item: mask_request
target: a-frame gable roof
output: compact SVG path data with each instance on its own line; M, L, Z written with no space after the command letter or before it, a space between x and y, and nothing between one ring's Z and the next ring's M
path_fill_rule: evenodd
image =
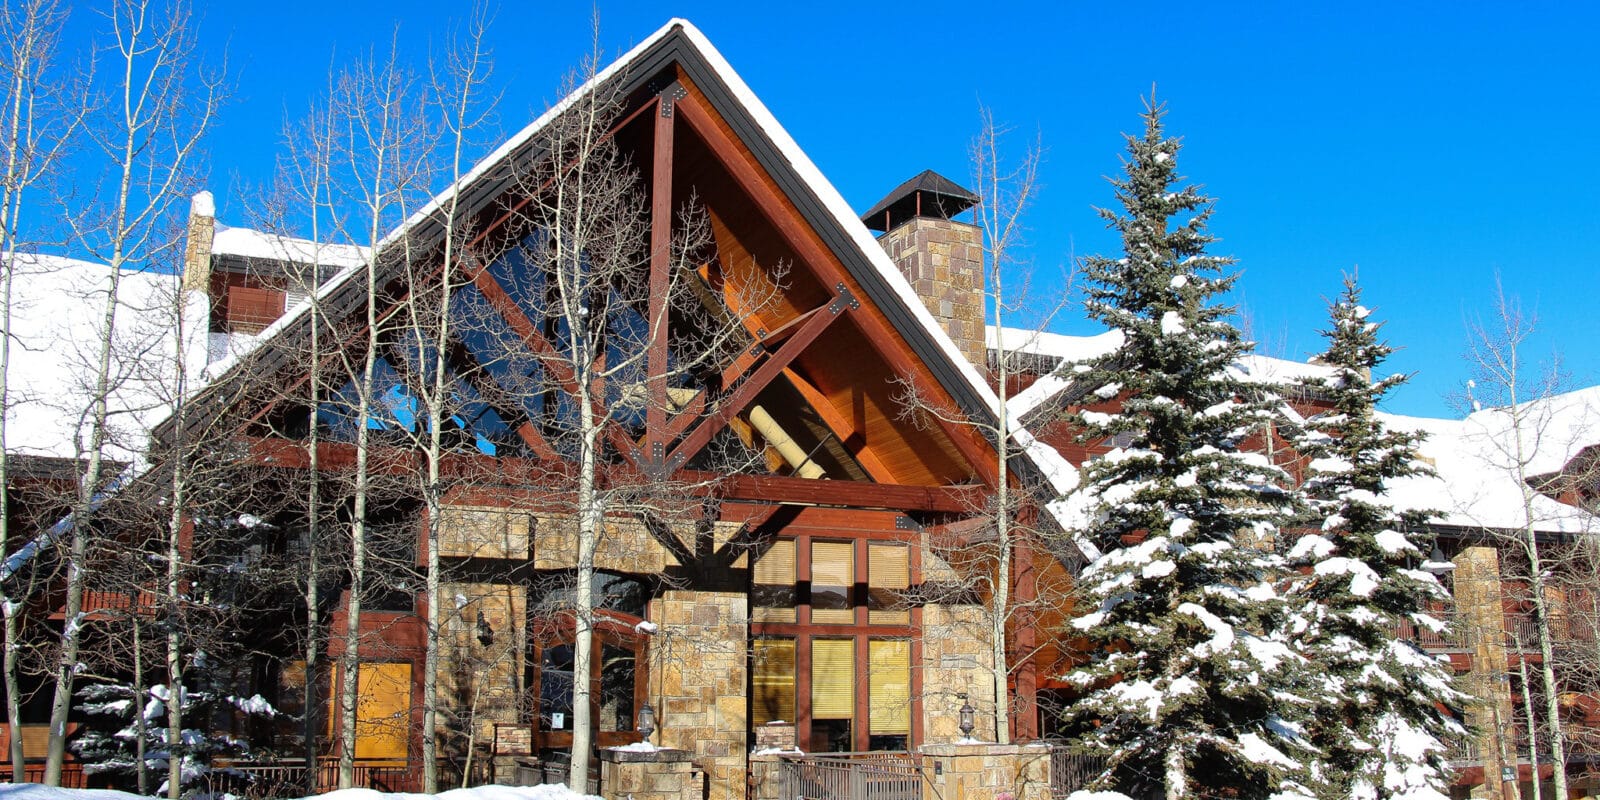
M672 20L495 150L461 179L387 236L377 250L381 263L384 247L406 238L415 246L439 238L443 233L442 210L456 191L469 214L487 206L516 180L516 165L540 158L540 132L584 94L605 88L620 95L640 90L665 71L675 66L771 181L876 308L949 398L968 416L993 422L997 417L998 400L974 366L967 362L872 235L839 194L704 35L685 20ZM325 310L356 306L364 297L363 266L344 269L318 291ZM306 308L304 304L261 334L266 345L253 357L274 368L274 341L304 335ZM1044 472L1058 491L1073 481L1072 470L1038 461L1052 456L1019 430L1014 431L1030 456L1015 466ZM237 364L224 366L221 384L237 379L244 371Z

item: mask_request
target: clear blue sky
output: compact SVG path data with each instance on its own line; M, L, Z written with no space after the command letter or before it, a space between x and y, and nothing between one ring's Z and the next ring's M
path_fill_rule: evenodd
M1526 358L1561 357L1580 384L1600 381L1600 155L1596 151L1600 77L1594 54L1600 6L1586 3L1037 3L628 3L599 0L602 46L616 55L674 16L687 17L708 35L854 207L863 210L900 181L927 167L966 183L965 147L975 131L980 100L1017 129L1019 146L1036 131L1047 149L1041 198L1030 217L1030 256L1041 275L1056 276L1074 253L1113 252L1117 244L1091 209L1112 202L1102 177L1118 170L1123 131L1136 129L1141 96L1155 83L1170 107L1169 130L1185 138L1181 169L1216 196L1217 252L1237 256L1243 273L1237 293L1267 354L1301 359L1318 347L1325 298L1337 290L1341 273L1358 266L1368 299L1400 351L1390 366L1417 376L1388 406L1399 413L1453 415L1447 396L1464 381L1465 319L1491 313L1495 276L1539 316L1543 333L1528 346ZM457 3L355 0L204 3L202 25L209 50L227 48L237 90L210 143L211 179L223 221L246 219L247 191L269 179L285 118L298 117L326 84L329 64L386 44L397 25L403 49L421 59L456 12ZM505 91L498 125L514 132L552 101L559 77L588 50L590 5L505 1L493 32L498 80ZM1068 334L1094 332L1073 307L1053 327ZM98 23L80 4L74 29Z

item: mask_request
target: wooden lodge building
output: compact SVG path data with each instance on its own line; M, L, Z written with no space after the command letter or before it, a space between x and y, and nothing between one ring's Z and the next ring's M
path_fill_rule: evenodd
M604 325L636 350L613 346L588 363L637 362L599 389L601 485L616 495L593 554L596 625L593 716L598 747L636 743L642 708L655 714L655 744L691 752L713 798L745 797L752 750L793 745L807 752L905 750L961 740L959 708L970 701L982 740L998 738L987 603L995 584L985 522L1001 473L990 436L999 402L987 374L994 337L1015 334L1035 366L1011 388L1013 416L1083 398L1049 376L1055 364L1110 341L995 331L984 326L982 234L956 218L978 198L931 171L911 179L862 215L852 210L700 32L673 20L508 142L370 253L219 226L205 201L191 214L185 286L208 297L211 366L196 405L240 420L235 435L258 465L285 474L310 469L309 428L318 426L317 464L332 472L351 468L359 426L366 425L375 469L401 475L420 423L404 332L395 324L380 334L373 421L351 421L347 377L331 381L321 405L308 402L305 349L318 315L345 352L364 352L368 321L396 320L438 278L445 251L444 201L458 197L472 252L455 274L463 315L449 344L455 401L437 552L446 580L431 598L401 569L364 594L355 758L375 764L415 765L421 756L425 622L435 603L442 637L437 694L449 753L475 752L504 767L516 758L554 761L571 747L574 579L578 565L573 504L575 363L542 266L553 246L530 221L550 183L533 179L563 148L561 111L603 97L604 136L637 175L640 209L631 275L619 271ZM1047 738L1071 649L1047 634L1070 606L1063 591L1085 554L1043 533L1020 542L1007 589L1021 601L1007 619L1009 740ZM1047 501L1093 453L1058 427L1015 432L1009 480ZM420 569L430 543L415 484L396 477L379 512L399 535L385 557ZM285 637L252 673L260 692L291 712L307 679L332 687L331 673L309 675ZM1497 703L1509 708L1504 647L1493 653L1442 640L1426 641L1466 674L1492 660ZM342 653L348 585L328 605L328 657ZM1501 764L1463 761L1462 792ZM1042 501L1025 513L1032 531L1052 531L1051 509ZM1244 369L1315 369L1263 358ZM272 518L280 532L297 527L287 510ZM1464 528L1448 547L1478 546ZM327 752L339 741L329 714Z

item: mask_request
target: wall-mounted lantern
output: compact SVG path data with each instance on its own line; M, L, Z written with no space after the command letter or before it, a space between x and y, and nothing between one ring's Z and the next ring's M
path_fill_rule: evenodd
M963 701L958 711L959 715L959 728L965 738L970 738L975 726L975 717L976 709L970 704L967 693L960 693L956 696Z
M485 647L490 646L494 640L494 633L482 611L480 609L477 613L475 628L476 636L480 644Z
M641 704L638 714L637 730L642 736L643 741L648 742L656 727L655 711L649 702Z

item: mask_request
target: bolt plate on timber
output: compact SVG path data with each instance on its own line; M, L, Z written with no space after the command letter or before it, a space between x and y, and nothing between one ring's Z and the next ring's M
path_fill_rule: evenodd
M897 515L894 522L896 530L912 530L919 531L923 529L923 526L913 519L908 516L902 515Z
M660 117L669 118L673 116L675 103L687 96L686 88L675 82L660 93Z
M842 282L836 284L836 289L839 295L828 307L828 313L836 315L847 309L854 310L860 307L859 301Z

